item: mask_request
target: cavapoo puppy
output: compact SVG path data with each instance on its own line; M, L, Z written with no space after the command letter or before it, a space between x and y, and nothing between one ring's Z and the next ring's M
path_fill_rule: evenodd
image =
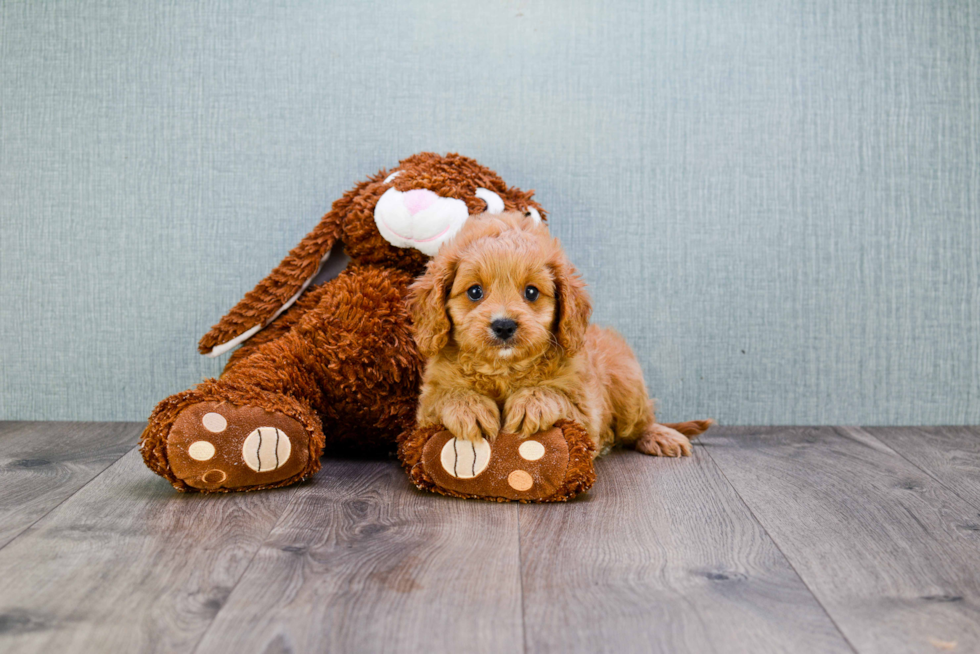
M427 360L417 417L420 426L442 424L458 438L477 442L482 436L492 442L500 430L528 437L567 417L581 422L595 442L597 455L616 445L625 445L651 455L679 456L691 454L691 443L681 431L693 435L703 432L711 421L698 421L670 426L656 423L652 401L648 396L639 363L627 343L615 332L588 324L592 306L581 282L559 244L537 218L516 213L472 216L452 242L447 242L409 291L416 343Z

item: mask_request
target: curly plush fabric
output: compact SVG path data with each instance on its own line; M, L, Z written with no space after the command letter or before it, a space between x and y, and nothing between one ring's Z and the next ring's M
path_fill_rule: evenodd
M419 189L464 202L470 214L482 213L488 206L487 197L498 196L506 209L546 215L529 191L507 186L497 174L464 156L423 153L407 158L394 170L381 170L343 195L319 223L286 258L200 340L201 353L210 353L255 331L230 359L220 379L209 379L195 388L166 398L154 409L140 443L146 464L181 491L222 492L289 485L318 471L320 454L378 455L393 452L399 435L413 433L422 362L414 341L405 300L408 287L430 259L417 249L394 247L379 232L374 211L381 195L393 188L404 195ZM300 473L276 480L276 470L226 469L210 462L238 460L250 429L273 429L262 423L216 433L201 422L175 425L182 411L203 402L213 402L220 422L234 421L244 406L252 410L247 416L274 414L297 429L272 432L288 438L293 452L306 451L310 458ZM352 262L340 276L317 287L305 288L334 244L341 240ZM200 460L182 446L181 459L201 469L192 476L175 472L176 453L167 449L204 441L194 452L215 451L219 456ZM247 478L249 483L228 487L212 480ZM569 486L583 488L592 483L583 477Z

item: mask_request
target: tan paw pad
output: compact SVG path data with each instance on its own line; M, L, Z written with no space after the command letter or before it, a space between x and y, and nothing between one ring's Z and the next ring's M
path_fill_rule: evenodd
M521 492L528 491L533 485L533 480L530 474L523 470L514 470L508 477L508 484L515 490Z
M524 459L528 461L535 461L541 459L545 453L545 448L539 441L533 440L526 440L519 446L518 451L519 455Z
M188 448L188 455L193 459L197 461L207 461L214 457L216 450L213 444L207 441L194 441Z
M214 412L209 412L202 417L202 424L207 430L213 433L222 433L227 427L227 420L221 414Z

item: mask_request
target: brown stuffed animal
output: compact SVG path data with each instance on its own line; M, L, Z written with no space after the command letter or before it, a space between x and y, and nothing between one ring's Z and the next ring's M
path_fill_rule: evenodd
M163 400L153 411L140 442L145 463L181 491L222 492L263 489L289 485L319 471L321 453L374 454L390 452L400 436L403 461L418 486L449 494L497 499L562 500L590 487L594 479L588 440L580 426L570 421L540 438L556 445L556 452L539 463L530 482L521 477L517 487L532 485L514 495L514 485L484 484L481 492L468 492L467 478L434 478L416 466L428 440L445 434L414 432L422 363L411 334L410 317L405 302L408 287L443 242L452 237L472 214L518 210L545 218L532 193L508 186L497 174L465 156L422 153L405 159L392 171L383 170L349 190L284 260L200 340L200 351L213 357L240 345L219 377ZM307 290L337 241L343 243L351 262L337 278ZM507 475L511 457L503 449L494 455L487 474Z

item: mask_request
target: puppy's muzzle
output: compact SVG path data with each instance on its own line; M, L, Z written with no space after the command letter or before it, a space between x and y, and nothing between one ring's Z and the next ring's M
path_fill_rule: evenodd
M507 318L497 319L492 321L490 327L495 336L502 341L509 341L514 335L518 329L518 325L514 320Z

